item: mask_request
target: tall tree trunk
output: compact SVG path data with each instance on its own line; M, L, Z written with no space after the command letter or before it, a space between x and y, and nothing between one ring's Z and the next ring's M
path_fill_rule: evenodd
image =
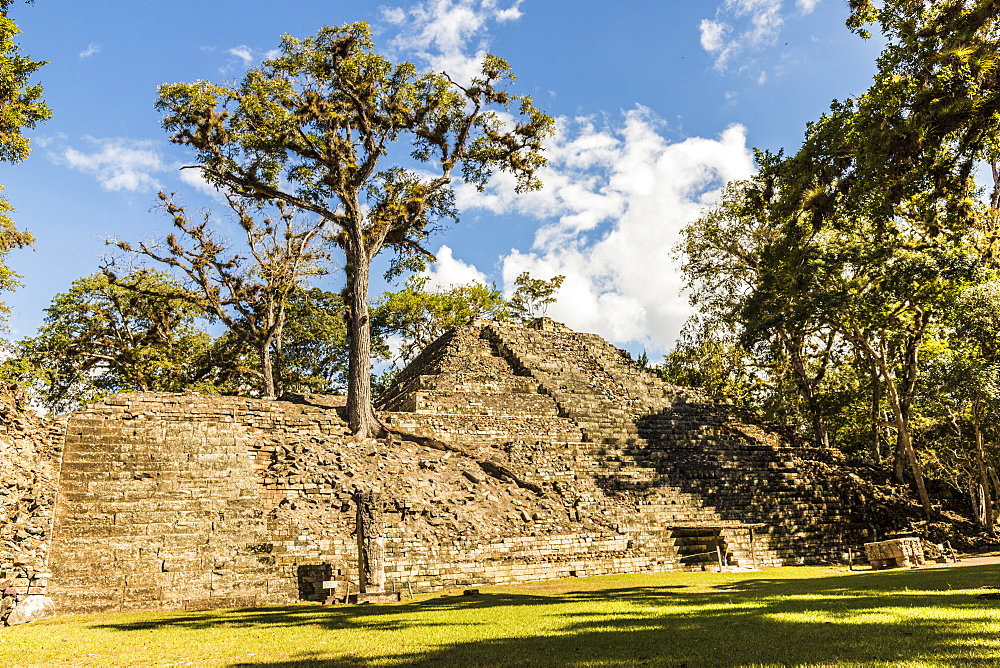
M814 379L810 377L801 350L801 340L794 338L785 329L779 328L779 335L791 364L792 373L796 386L809 414L812 425L814 438L817 444L822 447L829 447L829 432L825 416L816 396L816 385L822 378L825 372L825 363Z
M864 351L881 376L897 430L897 450L909 464L920 501L929 520L933 515L933 510L926 488L919 461L914 450L908 426L908 404L902 401L888 364L884 349L877 351L871 342L855 324L851 331L852 337L857 345Z
M373 491L355 493L354 500L357 509L356 532L358 544L358 561L359 587L362 594L384 592L385 584L383 501L380 496Z
M894 449L893 466L893 477L898 484L906 484L906 470L910 463L910 456L903 438L902 433L897 430L897 436ZM908 424L908 416L903 410L902 417L902 422Z
M893 410L897 432L897 440L907 460L908 460L920 501L923 506L927 518L931 519L933 511L919 462L914 450L910 433L908 427L908 420L893 383L887 382L886 387Z
M979 477L979 486L982 497L983 515L983 525L989 535L994 536L995 534L989 476L987 470L985 458L984 436L982 430L982 423L984 415L984 405L976 400L973 404L973 423L976 441L976 458Z
M370 263L361 251L346 249L347 253L347 264L346 269L347 283L344 296L348 330L349 370L347 407L349 427L356 438L368 438L377 435L379 424L373 411L371 391L371 329L368 302Z
M258 352L261 358L261 368L264 386L264 394L266 399L275 399L275 389L273 371L271 356L270 342L266 339L261 341L258 348Z
M1000 499L1000 478L999 480L996 472L992 466L987 465L987 469L990 480L992 484L993 494L996 498Z
M272 348L273 352L273 373L275 393L276 397L284 394L285 390L284 356L283 349L283 328L286 316L286 312L283 303L278 310L276 326L274 331Z
M871 423L870 444L872 457L877 466L882 464L881 437L881 414L882 388L877 369L874 365L870 368L871 376Z
M919 345L928 320L926 315L921 311L914 315L915 332L921 333L910 336L904 352L901 368L901 378L893 386L899 405L903 422L908 425L910 416L912 400L918 375ZM906 482L904 473L908 465L912 470L912 443L907 429L905 439L901 433L897 433L897 445L894 460L894 471L897 481L901 483Z

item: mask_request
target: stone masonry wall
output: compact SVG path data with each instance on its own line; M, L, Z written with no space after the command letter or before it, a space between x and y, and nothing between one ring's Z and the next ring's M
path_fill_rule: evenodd
M419 591L477 583L507 583L564 576L666 568L672 547L649 553L630 549L627 536L589 518L580 519L555 496L540 494L483 468L487 452L459 452L403 439L357 442L349 438L337 401L314 397L272 402L196 395L118 394L73 415L69 421L53 537L51 594L61 612L219 607L270 604L322 596L322 580L357 581L353 492L373 487L386 499L388 587L401 591Z
M52 506L55 497L63 424L55 420L44 419L20 407L15 396L5 392L0 397L0 522L0 627L17 605L28 596L46 594L49 579L48 564L49 539L52 520Z

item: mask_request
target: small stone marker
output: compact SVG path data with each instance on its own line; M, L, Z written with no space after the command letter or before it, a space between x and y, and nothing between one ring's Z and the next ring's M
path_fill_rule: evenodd
M864 545L866 557L874 570L879 570L887 568L906 567L914 568L925 563L923 547L919 538L899 538L884 541L868 543Z

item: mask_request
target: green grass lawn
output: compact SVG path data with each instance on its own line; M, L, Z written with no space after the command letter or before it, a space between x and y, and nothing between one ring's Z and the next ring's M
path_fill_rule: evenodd
M1000 665L1000 601L975 598L1000 584L1000 566L978 566L911 571L854 572L816 567L784 568L752 573L665 573L563 580L512 587L481 587L479 596L462 596L460 592L427 596L397 605L345 607L306 604L283 607L199 612L65 617L0 630L0 666L73 665L389 666L408 665L459 666L553 666L880 665L907 666Z

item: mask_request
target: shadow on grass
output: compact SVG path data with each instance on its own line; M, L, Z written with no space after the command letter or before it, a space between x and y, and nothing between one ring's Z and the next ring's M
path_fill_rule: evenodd
M697 587L644 586L538 595L502 592L475 596L443 596L419 602L385 606L265 608L172 615L161 620L103 626L124 631L169 625L197 629L224 625L266 627L311 625L325 630L360 629L373 632L441 627L490 627L501 614L514 618L541 615L556 622L555 631L522 630L520 637L496 637L434 645L426 651L410 653L387 651L379 657L334 656L304 650L285 663L240 663L234 665L304 666L441 665L464 666L679 665L816 664L867 664L1000 665L1000 645L996 625L1000 602L976 600L967 590L997 584L998 570L994 565L956 569L882 572L808 579L773 577L753 578Z

